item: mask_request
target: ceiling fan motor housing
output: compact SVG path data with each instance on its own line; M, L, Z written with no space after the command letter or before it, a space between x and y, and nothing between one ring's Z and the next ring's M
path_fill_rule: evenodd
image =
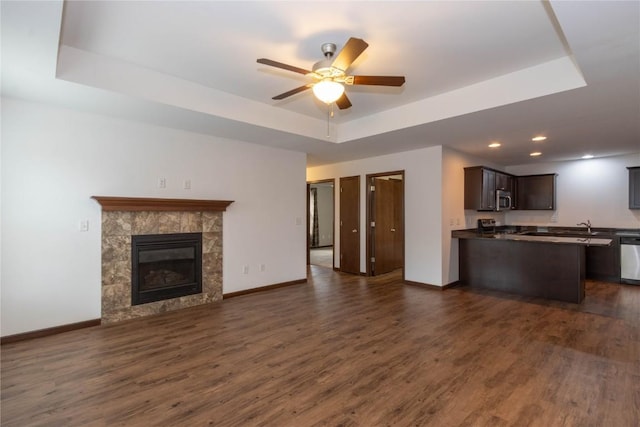
M315 63L312 68L312 71L323 78L331 78L342 77L346 74L344 71L334 67L332 67L333 60L330 58L328 58Z
M336 50L336 45L333 43L325 43L321 45L321 49L325 58L331 58L335 52Z
M334 67L332 67L333 60L332 58L336 50L336 45L333 43L325 43L321 45L321 49L326 59L319 61L313 65L312 70L315 73L323 79L330 78L343 77L345 74L345 72Z

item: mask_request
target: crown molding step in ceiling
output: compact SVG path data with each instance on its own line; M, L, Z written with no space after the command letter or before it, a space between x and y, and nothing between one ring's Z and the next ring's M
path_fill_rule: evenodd
M2 95L220 137L307 153L308 167L442 145L505 166L539 162L529 156L529 135L543 133L549 136L544 161L577 160L587 151L597 157L637 153L640 134L640 2L535 1L419 2L382 1L367 9L359 2L331 2L331 7L310 7L310 2L79 2L54 0L47 2L2 2ZM345 91L323 100L303 94L309 89L319 91L324 82ZM499 150L485 151L486 145L494 139L503 142ZM326 57L318 62L318 46Z

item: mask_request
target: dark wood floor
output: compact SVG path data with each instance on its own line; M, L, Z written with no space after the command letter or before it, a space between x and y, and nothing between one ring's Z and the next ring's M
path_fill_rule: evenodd
M1 421L3 426L254 426L348 426L634 426L640 426L640 287L588 282L586 302L579 306L455 288L442 292L401 284L397 275L368 279L314 267L310 283L232 298L216 304L113 325L96 327L2 346Z

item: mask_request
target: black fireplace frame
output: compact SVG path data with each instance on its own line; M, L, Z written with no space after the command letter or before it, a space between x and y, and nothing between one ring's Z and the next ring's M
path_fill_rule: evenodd
M202 293L202 233L179 233L175 234L131 235L131 257L132 261L131 288L131 306ZM195 272L195 281L184 284L161 288L157 288L149 290L141 290L139 279L139 256L140 252L145 250L179 248L193 247L195 251L194 264Z

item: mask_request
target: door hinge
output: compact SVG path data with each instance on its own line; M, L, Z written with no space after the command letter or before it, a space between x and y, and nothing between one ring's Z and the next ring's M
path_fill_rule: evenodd
M340 187L340 191L342 194L343 188L343 187Z
M375 191L375 186L373 185L370 186L370 191Z
M375 227L375 221L371 221L371 222L370 226L373 227Z
M340 226L341 228L343 224L341 220L340 222Z
M375 263L375 257L371 257L371 262L374 263Z

